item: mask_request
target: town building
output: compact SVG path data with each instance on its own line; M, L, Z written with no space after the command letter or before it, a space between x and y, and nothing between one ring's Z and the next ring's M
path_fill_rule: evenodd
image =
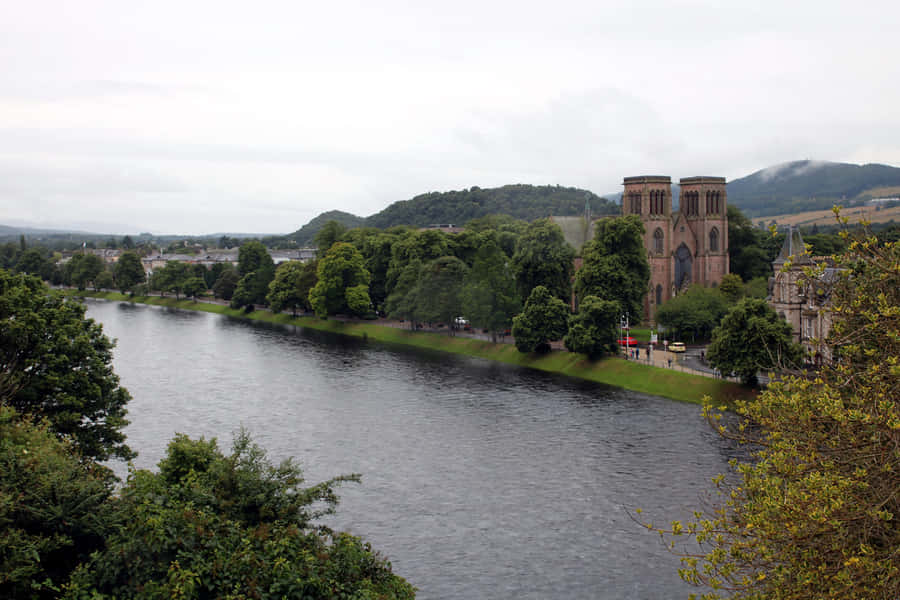
M832 353L826 342L833 320L830 304L831 288L837 276L837 271L827 257L809 256L800 231L789 226L782 248L773 263L773 276L769 281L769 293L768 302L778 315L791 325L794 341L802 345L808 361L818 365L831 359Z

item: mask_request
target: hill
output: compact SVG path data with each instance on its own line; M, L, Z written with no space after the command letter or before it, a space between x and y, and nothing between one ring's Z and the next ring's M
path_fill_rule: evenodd
M362 217L338 210L332 210L320 214L298 230L279 239L284 239L291 240L301 247L310 245L316 233L329 221L336 221L350 229L364 226L366 220Z
M900 168L877 164L857 165L853 164L803 160L785 163L767 168L728 183L728 202L738 207L748 216L752 218L770 215L779 215L831 208L835 204L852 206L877 196L884 190L900 185Z
M474 186L467 190L424 193L409 200L395 202L380 212L367 218L366 225L381 228L402 225L421 227L437 224L454 224L461 225L472 219L494 214L502 214L528 221L552 215L566 216L583 214L587 200L594 214L618 214L619 208L615 203L600 197L589 191L570 187L514 184L495 188L484 189Z

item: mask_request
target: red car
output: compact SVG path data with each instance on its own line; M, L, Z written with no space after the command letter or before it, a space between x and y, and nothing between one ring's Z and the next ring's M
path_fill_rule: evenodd
M617 343L621 346L637 346L637 342L635 338L628 336L629 337L619 339Z

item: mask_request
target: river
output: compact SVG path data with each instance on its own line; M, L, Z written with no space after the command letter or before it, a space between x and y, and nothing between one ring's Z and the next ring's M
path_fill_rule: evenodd
M244 425L275 462L292 455L301 463L309 484L342 473L362 473L363 482L340 487L342 502L329 524L362 536L391 560L395 571L419 588L419 599L591 598L630 599L686 598L693 589L677 578L678 559L664 548L658 536L641 528L628 516L636 507L657 524L686 516L703 501L712 476L726 470L731 451L700 418L698 406L480 360L392 347L293 327L273 326L204 313L90 300L87 311L117 343L113 366L134 398L129 405L128 444L139 453L137 468L153 468L174 433L217 438L227 451L234 431Z

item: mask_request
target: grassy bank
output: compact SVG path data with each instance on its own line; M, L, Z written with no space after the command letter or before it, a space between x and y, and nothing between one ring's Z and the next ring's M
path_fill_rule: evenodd
M614 358L591 362L583 355L566 352L555 352L545 355L520 354L512 344L499 344L463 337L452 337L441 333L416 332L379 325L371 322L346 322L330 319L324 320L309 316L293 317L288 314L274 314L268 311L256 311L248 314L222 305L181 299L137 296L131 297L115 292L77 292L82 296L133 302L214 313L252 320L292 325L357 337L380 342L453 353L556 373L686 402L699 403L706 394L717 402L727 403L736 398L748 398L752 392L733 383Z

